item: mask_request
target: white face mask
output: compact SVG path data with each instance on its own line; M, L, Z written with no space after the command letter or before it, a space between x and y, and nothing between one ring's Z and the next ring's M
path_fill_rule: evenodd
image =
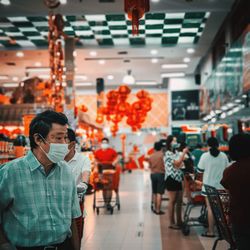
M109 146L110 145L106 143L102 143L101 146L102 149L107 149Z
M65 156L69 153L68 146L68 144L52 143L47 142L45 139L44 139L46 142L50 144L50 148L48 153L47 153L43 150L41 146L40 145L41 150L45 153L49 160L54 163L57 163L64 160Z

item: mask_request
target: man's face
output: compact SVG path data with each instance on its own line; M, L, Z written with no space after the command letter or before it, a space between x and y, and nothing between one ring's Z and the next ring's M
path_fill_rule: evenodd
M49 152L50 144L51 143L55 143L66 144L67 142L67 125L62 125L54 123L53 122L52 127L47 136L45 139L47 140L45 142L41 141L40 147L41 145L42 147L47 154Z

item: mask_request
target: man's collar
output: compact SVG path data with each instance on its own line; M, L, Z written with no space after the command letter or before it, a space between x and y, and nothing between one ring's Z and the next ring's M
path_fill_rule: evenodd
M37 159L31 150L30 150L27 155L26 158L29 165L31 171L33 171L41 166L41 164Z

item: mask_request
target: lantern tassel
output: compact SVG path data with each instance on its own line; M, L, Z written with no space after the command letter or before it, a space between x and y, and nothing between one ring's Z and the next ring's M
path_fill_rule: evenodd
M133 9L132 12L132 34L134 35L138 35L139 33L139 13L138 9Z

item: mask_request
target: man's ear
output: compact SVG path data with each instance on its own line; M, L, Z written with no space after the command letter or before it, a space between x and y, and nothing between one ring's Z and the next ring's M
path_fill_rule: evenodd
M34 140L37 145L39 145L43 142L45 141L41 138L42 137L38 135L40 134L34 134L33 137L34 135Z

